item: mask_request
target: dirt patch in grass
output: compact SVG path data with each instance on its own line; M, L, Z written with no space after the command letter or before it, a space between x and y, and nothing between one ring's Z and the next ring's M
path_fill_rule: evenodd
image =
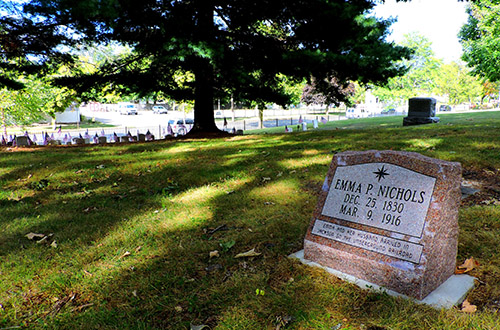
M500 169L496 169L476 168L471 167L463 169L463 185L471 188L477 190L477 191L462 200L462 206L487 205L493 204L496 205L500 204Z

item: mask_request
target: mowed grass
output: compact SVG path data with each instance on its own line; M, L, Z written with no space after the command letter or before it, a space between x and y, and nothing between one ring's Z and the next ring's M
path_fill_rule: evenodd
M441 115L440 124L401 127L402 117L377 118L329 123L319 130L289 134L246 135L223 139L167 141L129 145L0 150L0 328L43 329L188 329L192 326L206 325L211 329L430 329L500 329L500 229L499 183L500 167L500 121L498 112ZM460 213L459 264L472 255L481 265L470 273L481 281L467 299L479 309L475 314L462 313L459 309L438 310L406 300L360 289L320 270L305 266L286 256L303 248L303 239L333 154L340 151L369 149L414 151L429 156L462 163L465 178L488 181L479 199L463 201ZM44 244L25 237L27 233L54 234ZM261 255L249 258L234 258L238 254L253 249Z

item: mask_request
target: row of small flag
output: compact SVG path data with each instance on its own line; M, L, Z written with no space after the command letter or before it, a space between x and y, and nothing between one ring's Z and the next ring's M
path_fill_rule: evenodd
M32 139L27 131L22 135L27 137L27 145L48 145L52 141L58 140L65 144L74 140L70 133L62 135L61 129L59 129L57 139L54 135L54 133L42 132L42 137L41 141L38 141L37 135L34 133ZM87 139L97 144L100 136L107 137L103 129L99 136L97 132L96 132L94 136L90 135L87 129L83 136L82 136L81 132L77 137L83 139ZM16 141L17 135L10 135L7 137L2 134L0 145L9 145L16 146ZM119 142L119 136L114 132L109 142ZM148 141L152 140L154 137L149 130L145 135L145 140ZM126 134L130 138L132 138L130 131ZM173 134L171 127L169 126L170 130L169 134ZM137 135L140 135L139 131L137 131Z

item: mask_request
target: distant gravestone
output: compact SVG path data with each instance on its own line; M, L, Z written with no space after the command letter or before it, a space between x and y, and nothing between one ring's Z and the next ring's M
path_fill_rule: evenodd
M433 98L410 98L408 108L408 116L403 119L403 126L417 125L422 124L435 123L439 122L439 118L435 117L436 111L436 100Z
M144 142L146 141L146 137L145 134L138 134L138 141L140 142Z
M49 145L53 145L58 146L56 145L61 145L61 141L59 140L50 140L46 143Z
M16 146L20 147L24 146L28 146L29 144L29 138L26 136L16 136L15 140L16 144Z
M106 136L99 136L98 138L98 142L99 144L103 144L107 143L107 139Z
M120 138L120 142L129 142L129 136L124 135L126 136L121 136Z
M81 145L85 144L85 139L81 138L73 138L73 142L77 145Z
M304 258L391 290L421 300L453 275L456 262L458 230L458 210L461 198L460 186L461 180L461 167L458 163L429 158L416 153L388 151L368 151L364 152L347 152L336 154L333 159L322 189L318 204L304 241Z

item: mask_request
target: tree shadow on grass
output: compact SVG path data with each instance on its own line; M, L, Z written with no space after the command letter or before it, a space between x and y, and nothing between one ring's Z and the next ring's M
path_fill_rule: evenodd
M327 132L320 134L277 135L257 141L250 137L214 142L155 143L144 147L135 145L103 148L97 161L91 154L78 157L78 152L36 158L44 163L58 159L48 169L41 166L33 171L33 178L19 183L32 171L27 158L21 161L23 167L3 174L0 180L11 190L24 189L20 201L1 198L3 235L0 239L0 258L17 271L4 279L9 282L2 297L8 318L0 322L2 326L28 325L34 327L39 323L58 328L161 328L184 329L191 323L247 328L276 327L276 320L290 317L306 328L316 321L338 326L348 316L355 325L367 320L383 321L388 314L382 313L378 303L403 316L396 318L405 324L428 325L424 321L412 319L410 311L415 307L412 303L395 304L393 298L363 298L364 293L358 289L290 260L286 256L299 250L333 152L382 145L386 150L390 144L404 145L409 142L406 136L382 143L372 141L370 132L350 134ZM53 249L29 241L23 237L29 231L46 233L53 232L59 248ZM44 190L28 189L30 182L38 182L57 169L64 173ZM261 255L252 258L236 259L235 255L255 248ZM15 163L15 157L8 160L10 167ZM330 314L331 320L325 319L324 313ZM218 256L209 257L217 249ZM337 307L354 305L360 308ZM436 318L437 312L427 311Z

